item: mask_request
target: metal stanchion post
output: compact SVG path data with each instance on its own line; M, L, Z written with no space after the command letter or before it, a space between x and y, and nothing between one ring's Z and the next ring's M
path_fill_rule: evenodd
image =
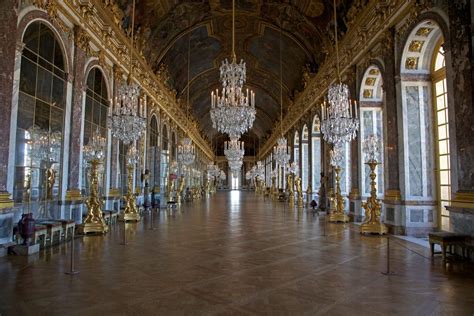
M391 237L387 236L387 245L386 260L387 258L386 266L387 268L386 272L382 272L383 275L392 275L396 274L392 272L390 270L390 238Z
M152 230L155 230L154 225L154 210L153 206L150 210L150 228L148 229Z
M74 263L75 259L74 258L74 244L75 234L75 230L73 227L72 232L72 234L70 251L71 255L70 256L70 270L71 271L65 272L65 274L72 275L78 274L80 272L77 270L75 270Z
M125 245L127 244L126 239L126 222L124 219L123 224L123 240L121 244L122 245L126 246Z

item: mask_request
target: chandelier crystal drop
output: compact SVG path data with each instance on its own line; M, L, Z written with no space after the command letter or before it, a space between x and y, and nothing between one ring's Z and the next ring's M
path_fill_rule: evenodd
M242 160L245 152L244 147L244 142L240 141L236 138L231 138L231 140L224 143L224 153L228 161L233 161Z
M368 163L376 162L379 161L380 151L380 145L378 137L374 134L371 134L364 140L363 145L363 150L365 154L365 161Z
M233 0L232 5L232 60L230 64L226 58L222 63L220 70L220 81L222 85L221 93L218 89L211 92L211 109L210 114L213 125L219 132L227 134L232 138L238 138L252 127L256 116L255 103L255 93L246 89L245 92L243 87L246 81L246 67L243 59L237 64L235 52L235 0Z
M358 110L356 101L353 104L349 98L349 90L347 85L342 83L336 83L338 84L333 84L329 87L328 98L329 105L323 104L321 109L322 111L322 116L321 131L326 142L333 144L352 141L356 137L359 126L358 115L357 117Z
M330 162L331 166L336 167L341 167L342 162L344 157L344 150L342 142L337 144L335 144L333 148L330 152Z
M283 137L281 137L277 140L277 144L278 145L274 146L273 152L273 156L277 164L283 167L286 167L290 159L290 157L289 148L287 144L287 139Z
M140 87L136 84L129 82L125 82L119 89L118 94L113 105L112 113L109 117L108 122L108 126L111 130L113 136L121 140L125 144L129 144L140 138L146 127L146 117L145 113L146 103L145 98L140 98Z
M230 170L235 174L239 173L242 167L243 163L244 162L240 159L241 160L229 160L228 162Z
M178 161L186 166L190 165L194 162L195 158L195 148L193 144L192 145L192 140L188 138L183 138L181 142L181 145L178 146Z
M94 160L99 161L103 159L105 155L106 139L100 135L100 133L98 129L96 129L92 136L89 140L87 144L85 145L83 150L84 158L86 161L90 161Z

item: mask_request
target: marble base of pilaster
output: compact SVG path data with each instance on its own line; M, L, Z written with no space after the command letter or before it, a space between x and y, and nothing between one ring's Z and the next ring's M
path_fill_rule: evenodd
M450 211L450 227L452 232L462 234L467 234L474 238L474 208L458 207L451 206L446 208Z
M40 249L40 245L38 244L34 244L36 245L16 245L12 247L12 250L14 254L22 256L29 256L38 253Z
M437 206L433 205L433 203L429 202L425 204L421 203L417 203L416 205L394 204L385 202L383 206L384 213L382 217L385 223L388 227L391 234L412 236L417 237L426 237L429 232L433 231L437 228L438 224Z
M362 222L364 215L364 213L361 206L361 200L359 199L349 199L349 216L352 222Z

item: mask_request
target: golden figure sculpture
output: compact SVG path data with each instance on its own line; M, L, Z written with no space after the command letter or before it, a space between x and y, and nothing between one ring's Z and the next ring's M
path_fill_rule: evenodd
M277 191L276 182L276 178L274 175L271 179L272 181L271 190L270 192L272 199L276 199L277 197Z
M27 203L30 201L31 193L31 174L29 171L25 178L24 182L24 186L23 201Z
M48 167L45 172L47 182L46 180L46 184L47 186L46 195L46 200L52 200L53 196L53 189L55 182L55 171L52 167Z
M362 206L365 211L365 219L361 226L361 234L367 233L385 235L388 231L387 227L380 221L382 203L377 199L376 178L375 168L379 164L375 161L371 161L366 163L369 167L371 171L370 175L371 183L371 195L366 202L362 202Z
M308 207L310 204L312 200L312 186L310 185L308 185L306 192L306 206Z
M91 233L99 233L103 234L107 232L108 228L103 217L102 207L103 207L101 199L99 198L98 171L99 160L91 160L90 163L91 167L90 176L90 194L88 199L85 204L86 204L88 212L86 217L83 223L80 227L80 231L84 234Z
M125 221L139 221L140 217L136 203L136 199L133 190L133 170L134 168L132 164L127 165L128 177L128 184L127 193L124 199L125 201L125 207L123 212L120 217L120 220Z
M175 185L174 180L169 177L167 185L166 194L166 196L170 202L171 200L172 202L173 198L172 193L174 190Z
M335 173L336 187L336 191L334 199L332 203L331 204L331 213L330 213L328 221L331 222L349 222L349 217L345 214L344 209L344 199L341 194L340 183L340 175L341 169L338 165L334 169Z
M182 196L183 190L184 192L185 183L185 179L183 175L181 175L179 179L178 187L176 193L176 199L178 204L181 204Z
M287 183L289 198L288 200L290 205L293 206L294 206L294 189L293 176L292 174L288 174L287 179Z
M303 206L303 197L302 184L302 180L300 177L296 176L295 181L295 185L297 192L297 204L298 208L302 208Z

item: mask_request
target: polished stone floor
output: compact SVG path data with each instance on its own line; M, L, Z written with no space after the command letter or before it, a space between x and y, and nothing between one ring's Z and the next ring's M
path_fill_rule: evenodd
M392 239L390 249L391 267L395 275L387 276L380 273L386 270L386 239L375 237L361 237L355 225L325 224L324 218L285 207L282 203L266 201L250 192L219 192L209 200L185 205L173 213L162 212L154 217L155 230L151 230L149 214L138 224L126 224L127 245L121 245L124 224L112 225L109 235L78 238L75 242L75 252L79 274L72 276L63 274L69 267L69 250L66 246L55 247L34 258L14 257L0 258L0 315L250 315L255 314L274 315L392 315L474 315L474 266L460 263L443 265L440 258L431 261L428 249L400 240Z

